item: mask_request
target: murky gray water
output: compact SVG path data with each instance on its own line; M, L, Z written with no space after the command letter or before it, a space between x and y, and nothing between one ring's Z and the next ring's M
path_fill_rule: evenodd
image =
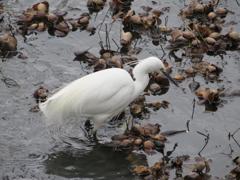
M51 134L46 129L42 114L29 112L30 108L36 103L31 94L41 85L46 86L50 91L86 74L81 69L79 62L74 62L74 51L91 47L90 51L97 55L100 48L96 42L98 42L98 35L90 36L85 32L70 32L65 38L53 37L44 32L30 38L27 43L23 43L23 38L17 35L18 49L27 54L28 59L24 60L13 57L4 62L0 66L5 75L15 80L21 86L9 88L0 80L0 178L5 179L19 179L23 178L40 179L90 178L99 179L134 179L129 169L140 159L144 162L144 158L131 157L123 152L115 152L111 148L100 145L94 145L81 142L74 142L74 147L66 143L60 143L52 138ZM239 155L240 149L234 141L228 139L228 132L232 132L240 127L239 111L240 97L224 98L224 104L215 112L205 112L204 106L196 105L194 117L190 124L190 133L179 134L168 139L167 149L171 149L177 141L178 146L173 156L188 154L193 157L197 155L204 143L204 138L195 132L199 131L210 134L210 140L202 155L212 159L211 168L211 174L221 177L227 174L232 167L232 158L226 155L230 152L229 145L230 143L234 151L233 157ZM161 109L156 112L152 112L150 118L144 121L161 123L163 130L179 130L186 129L186 121L191 118L192 108L192 102L195 95L187 88L192 79L187 79L180 86L186 88L186 94L179 88L172 86L166 94L161 96L147 97L148 101L155 99L170 101L171 105L169 109ZM236 89L240 89L240 80L239 76L240 70L239 52L228 52L221 61L220 57L205 56L205 59L210 60L224 69L220 77L224 82L216 83L207 83L211 87L222 87ZM69 17L77 17L83 12L87 12L86 0L79 1L75 0L50 0L50 10L58 9L67 10ZM181 22L177 15L184 1L165 1L156 1L160 7L170 7L168 26L179 26ZM145 49L137 57L142 58L152 55L162 56L162 52L159 47L154 47L146 36L146 41L139 42L138 46ZM5 2L10 12L19 13L37 1L31 0L10 0ZM222 1L224 6L232 10L236 14L229 15L227 19L239 23L240 11L235 1ZM133 2L134 9L141 11L140 5L151 5L151 1L143 0ZM96 25L101 22L107 11L107 6L96 18L92 23ZM120 27L117 22L113 26L110 36L117 40L117 35ZM152 165L159 159L160 155L147 156L148 165ZM175 70L182 69L187 63L176 65ZM204 84L205 80L199 76L196 80ZM235 137L240 142L240 132ZM239 24L235 30L240 30ZM109 18L105 22L110 23ZM112 133L108 133L109 138ZM99 33L103 35L104 31Z

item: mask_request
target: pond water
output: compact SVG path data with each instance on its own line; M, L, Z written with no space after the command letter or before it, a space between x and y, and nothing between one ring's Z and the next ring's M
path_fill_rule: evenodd
M70 178L111 179L138 179L129 171L135 164L147 164L152 165L161 158L160 154L144 156L115 151L110 147L82 142L64 143L54 139L46 128L42 114L29 112L30 108L36 104L32 94L40 85L44 85L51 91L69 82L86 74L77 61L73 61L75 51L88 48L97 56L100 49L98 34L91 36L85 31L70 32L64 39L51 36L46 32L31 35L25 44L21 36L16 36L18 41L18 50L25 53L28 57L27 59L20 59L16 57L12 57L1 63L0 67L4 75L15 80L21 86L9 88L0 80L0 178L5 179L66 179ZM223 97L223 102L216 112L206 112L204 106L196 104L194 116L190 123L190 132L176 135L168 138L165 149L169 150L178 142L178 147L171 156L187 154L193 157L197 156L204 143L204 137L196 133L199 131L210 135L209 143L200 155L212 159L211 166L211 176L224 177L233 167L232 158L239 154L240 148L232 139L228 140L228 133L233 132L240 127L239 111L240 97ZM146 101L157 100L166 100L170 102L170 108L151 112L150 118L140 121L158 123L162 125L161 131L186 129L186 122L191 119L194 95L187 86L193 79L188 79L179 85L183 88L171 86L168 92L161 96L148 96ZM213 83L208 83L201 77L196 77L196 80L207 86L235 90L240 88L240 70L239 51L227 53L222 59L218 56L214 57L204 55L205 59L223 68L220 78L223 82ZM68 17L77 17L83 12L88 12L86 5L86 0L49 0L51 10L58 9L68 12ZM157 4L155 7L170 7L170 11L163 16L168 15L168 26L177 27L182 23L177 15L184 4L184 0L160 0L156 0ZM163 53L159 46L152 45L150 38L146 37L136 45L144 49L136 56L141 59L153 55L161 57ZM17 15L38 1L31 0L2 0L10 13ZM221 1L220 5L236 13L228 16L227 21L233 21L237 23L236 30L240 31L239 21L240 13L239 8L235 1ZM146 5L153 6L152 1L138 0L132 3L132 8L138 11L142 11L141 6ZM109 36L119 42L119 33L120 23L116 22L113 26ZM103 19L107 12L108 6L97 14L92 24L98 25ZM179 65L166 57L173 66L175 71L183 68L189 64L189 59ZM112 128L106 127L101 132L110 138L115 132ZM230 152L229 143L234 151L232 156L225 155ZM78 130L65 127L68 132L74 131L77 135ZM240 131L235 136L236 140L240 142ZM111 23L110 14L106 19L106 23ZM103 29L99 34L104 37Z

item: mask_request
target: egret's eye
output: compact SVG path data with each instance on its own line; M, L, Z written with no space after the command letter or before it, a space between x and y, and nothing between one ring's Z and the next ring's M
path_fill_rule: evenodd
M164 68L160 68L160 72L165 72L165 69Z
M164 68L161 68L160 71L164 71Z

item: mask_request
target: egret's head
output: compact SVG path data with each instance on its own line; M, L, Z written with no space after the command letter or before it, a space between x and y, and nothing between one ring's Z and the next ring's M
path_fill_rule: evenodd
M155 72L159 73L166 70L166 69L163 63L159 58L155 57L150 57L148 58L147 58L141 61L140 63L143 65L146 72L147 73L151 73Z
M148 58L147 58L142 61L143 65L144 66L145 66L146 73L151 73L155 72L160 73L167 77L174 85L178 86L178 85L168 74L167 72L166 74L166 68L163 63L159 58L155 57L150 57Z

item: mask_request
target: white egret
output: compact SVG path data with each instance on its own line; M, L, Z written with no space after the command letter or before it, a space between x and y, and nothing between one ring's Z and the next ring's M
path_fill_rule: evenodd
M47 118L47 124L53 124L54 122L61 121L71 116L75 116L80 120L84 120L84 118L91 119L94 125L94 131L101 127L106 122L123 111L128 105L144 91L149 82L149 73L156 72L162 73L167 76L176 85L177 85L165 72L165 67L161 60L156 57L151 57L138 61L139 63L133 68L133 79L131 76L126 70L118 68L105 69L85 76L72 82L54 94L45 102L38 104L41 110Z

